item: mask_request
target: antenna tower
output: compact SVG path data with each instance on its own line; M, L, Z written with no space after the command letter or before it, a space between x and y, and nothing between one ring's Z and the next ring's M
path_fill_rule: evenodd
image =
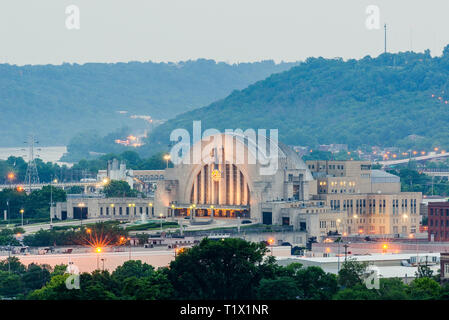
M25 179L25 181L28 186L28 189L30 193L31 191L31 186L34 184L39 184L39 178L36 164L35 160L35 156L34 149L35 151L35 146L38 142L35 137L36 136L31 135L28 139L28 146L29 150L28 159L28 164Z

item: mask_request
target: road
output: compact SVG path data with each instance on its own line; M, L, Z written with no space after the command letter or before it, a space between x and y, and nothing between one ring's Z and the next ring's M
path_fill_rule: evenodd
M36 232L42 229L46 230L50 229L50 224L48 223L41 223L43 224L38 224L24 225L23 229L25 230L26 234L31 234ZM69 221L55 222L54 221L53 226L75 226L80 225L80 220L71 220ZM97 222L104 221L104 219L87 219L82 221L83 225L86 224L96 223Z
M415 161L421 161L434 159L446 157L449 157L449 153L442 153L438 154L433 154L422 156L415 157L404 159L397 160L393 160L379 161L378 163L384 166L395 165L404 163L408 163L410 160Z

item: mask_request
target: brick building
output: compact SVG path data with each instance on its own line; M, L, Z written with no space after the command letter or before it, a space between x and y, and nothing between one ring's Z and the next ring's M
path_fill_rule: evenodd
M429 241L449 241L449 202L432 202L428 204L428 237Z

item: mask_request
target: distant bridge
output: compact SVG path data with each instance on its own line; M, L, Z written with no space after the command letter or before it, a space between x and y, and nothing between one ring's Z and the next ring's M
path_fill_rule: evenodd
M53 187L60 188L64 189L72 187L77 186L83 187L86 191L90 188L94 187L96 188L100 182L68 182L64 183L53 183L51 184ZM29 190L30 186L30 185L26 184L19 184L15 183L17 184L4 184L0 185L0 190L9 189L14 188L12 189L16 189L20 187L26 190ZM49 186L50 184L51 183L42 183L38 184L31 184L31 191L32 190L37 190L41 189L45 186Z
M402 164L407 163L411 160L416 161L423 161L437 159L442 158L449 157L449 153L443 153L437 154L433 153L428 155L415 157L404 159L397 160L393 160L379 161L378 163L382 165L383 166L388 166Z

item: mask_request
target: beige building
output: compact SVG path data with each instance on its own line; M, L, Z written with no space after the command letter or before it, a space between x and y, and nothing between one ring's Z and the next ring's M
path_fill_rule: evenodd
M406 235L417 232L421 221L420 206L422 194L418 192L400 192L400 181L398 177L380 170L372 170L370 162L364 161L307 161L307 166L312 172L316 181L316 194L313 198L319 200L323 200L332 210L345 212L342 221L344 231L348 234L399 234Z

